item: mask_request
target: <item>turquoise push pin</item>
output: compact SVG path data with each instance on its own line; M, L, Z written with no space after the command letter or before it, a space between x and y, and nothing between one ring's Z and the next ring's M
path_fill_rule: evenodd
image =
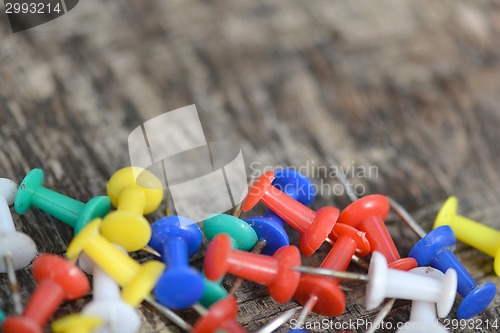
M14 204L14 208L17 213L23 215L32 205L60 220L74 229L74 233L76 234L95 218L102 217L108 213L110 209L110 199L106 196L98 196L93 198L86 203L84 203L49 189L43 186L44 174L41 169L33 169L26 175L18 189Z
M2 327L3 323L5 320L6 316L4 311L0 310L0 327Z
M203 230L206 237L209 241L219 234L224 233L228 235L231 239L233 249L248 251L252 250L257 243L258 237L253 228L245 222L234 216L223 214L219 214L206 219L203 223ZM221 286L222 278L217 281L211 281L204 277L204 290L200 302L203 306L208 307L220 300L228 295L227 291Z

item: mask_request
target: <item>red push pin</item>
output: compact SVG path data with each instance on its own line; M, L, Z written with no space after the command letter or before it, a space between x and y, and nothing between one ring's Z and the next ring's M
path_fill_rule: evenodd
M316 297L317 299L312 310L313 312L327 316L336 316L340 315L344 312L346 304L345 296L339 287L340 282L339 278L334 280L322 277L303 274L300 280L299 286L294 296L302 305L308 304L309 300ZM370 251L370 244L364 233L348 225L337 223L332 232L333 239L337 239L329 253L322 263L320 267L342 271L346 270L355 251L362 256L367 255Z
M390 206L388 198L382 195L369 195L354 202L341 212L337 222L347 224L365 232L371 246L371 252L377 251L382 253L387 259L390 268L407 271L418 266L415 258L405 258L401 259L393 240L386 227L384 222L390 210Z
M236 321L238 310L236 299L232 296L229 296L213 304L196 323L193 330L193 333L212 333L220 331L224 331L230 333L246 333L245 329Z
M236 250L232 250L230 237L225 234L220 234L212 240L207 249L204 262L204 271L206 276L209 280L216 281L228 272L236 276L261 284L266 285L271 296L275 300L280 303L284 303L290 300L295 292L299 283L300 277L300 273L292 270L292 267L301 266L300 251L294 246L285 246L277 250L272 257L268 256Z
M54 255L45 254L40 256L34 260L33 269L33 273L38 285L24 311L23 316L9 317L4 323L3 329L5 333L42 333L44 327L50 318L64 300L73 300L84 296L90 288L89 283L84 273L77 267L61 257Z
M261 176L251 187L242 207L244 212L246 212L255 206L260 200L269 208L283 219L289 225L300 233L299 246L302 253L306 256L312 255L321 245L327 238L339 216L339 209L332 207L323 207L316 212L292 198L275 187L271 184L274 179L274 171L268 171Z

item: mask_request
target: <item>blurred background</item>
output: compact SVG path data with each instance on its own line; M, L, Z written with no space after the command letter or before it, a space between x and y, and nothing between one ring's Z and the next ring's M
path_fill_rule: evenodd
M47 175L46 185L81 200L105 193L105 183L115 170L130 164L126 139L133 129L155 116L187 105L196 104L207 141L227 140L240 145L249 174L252 161L264 166L328 165L331 156L343 166L376 166L377 176L347 175L353 184L363 184L364 195L376 193L389 194L409 209L428 232L443 201L451 194L459 196L461 213L499 229L500 159L500 1L343 0L339 1L186 1L174 0L110 1L84 0L60 18L23 32L13 33L3 12L0 16L0 175L19 181L33 167L43 168ZM277 304L267 297L265 288L245 283L239 293L240 321L251 332L298 303ZM41 252L63 253L73 231L39 211L15 218L17 226L36 240ZM473 276L482 281L494 281L491 258L458 243L459 258L467 264ZM334 321L373 317L377 311L367 312L363 306L363 284L351 282L347 313ZM406 255L418 238L396 219L387 222L402 254ZM143 332L175 331L175 327L150 310L142 309L146 320ZM321 195L313 205L315 209L327 204L344 208L349 202L345 195ZM410 302L397 302L388 320L408 321ZM29 267L20 276L26 301L34 287ZM321 173L311 178L316 183L339 184L337 179ZM1 307L8 306L5 276L0 277ZM498 299L482 317L498 317ZM64 307L57 315L75 311L84 301ZM188 312L185 316L193 322L198 315ZM321 316L310 316L311 320L322 320Z

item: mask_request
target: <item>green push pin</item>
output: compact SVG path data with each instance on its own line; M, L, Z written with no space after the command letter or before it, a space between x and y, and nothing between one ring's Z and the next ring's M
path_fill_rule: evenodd
M32 205L60 220L74 229L75 235L96 217L102 217L108 213L110 209L110 198L106 196L98 196L93 198L86 203L84 203L49 189L43 186L44 174L41 169L33 169L24 178L18 189L14 204L14 208L17 213L23 215Z
M258 241L258 237L255 231L249 224L234 216L223 214L211 216L211 217L203 221L203 230L206 237L209 241L219 234L224 233L230 236L233 248L244 251L248 251L252 250ZM211 281L205 278L204 279L204 291L199 303L208 308L214 303L228 295L227 291L221 286L222 278L218 281Z
M203 278L203 286L204 288L202 296L199 301L204 307L209 308L211 305L224 298L228 295L228 293L225 288L221 285L223 278L217 281L211 281L204 277Z
M244 221L232 215L218 214L219 215L214 215L208 218L203 221L203 231L207 239L210 241L216 236L223 233L228 235L231 239L234 248L243 251L249 251L253 249L258 240L258 236L252 227Z

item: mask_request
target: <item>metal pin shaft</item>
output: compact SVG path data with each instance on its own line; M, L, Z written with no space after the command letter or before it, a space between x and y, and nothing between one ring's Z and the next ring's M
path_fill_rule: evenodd
M275 319L271 322L263 327L256 332L258 333L271 333L283 325L297 312L297 308L295 308L287 311L282 314Z
M297 327L302 327L307 317L314 307L318 300L318 297L314 295L309 298L304 306L297 319Z
M145 298L146 302L169 319L175 324L182 329L188 332L192 331L193 327L185 321L179 316L169 309L163 306L154 300L154 299L151 295Z
M297 266L292 268L293 270L308 274L336 278L354 280L368 281L368 275L364 274L355 273L342 271L333 270L321 268L317 268L301 266Z
M149 253L157 257L161 257L160 258L163 256L161 254L148 245L144 246L141 250Z
M385 318L388 314L392 308L395 302L395 299L390 299L383 307L382 309L377 315L371 325L371 327L364 333L374 333L379 326L380 324Z
M198 303L195 304L191 307L202 316L205 316L208 312L208 311L205 307Z
M12 256L9 254L3 255L3 258L5 263L6 269L11 291L11 296L14 307L14 311L18 316L22 315L23 311L22 301L20 293L20 289L17 278L15 272Z
M388 197L391 206L398 216L421 238L425 237L427 233L425 231L402 206L394 199L390 197Z

